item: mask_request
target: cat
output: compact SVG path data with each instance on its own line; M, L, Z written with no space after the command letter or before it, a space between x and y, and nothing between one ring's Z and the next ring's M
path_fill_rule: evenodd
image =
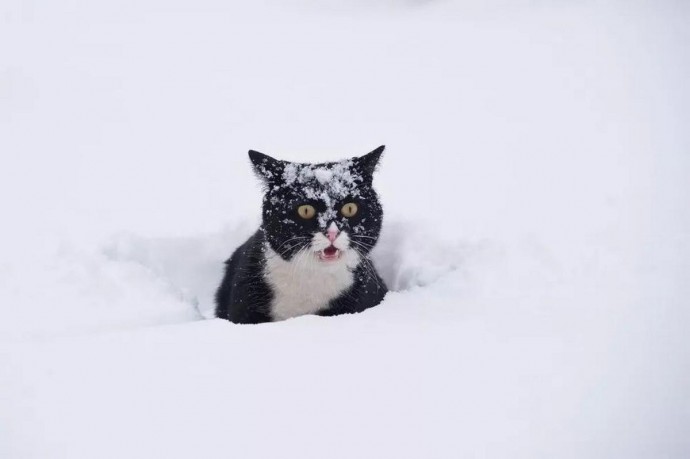
M249 156L255 173L264 184L262 226L226 260L225 275L216 293L216 316L237 323L252 324L282 320L307 314L327 316L360 312L379 304L388 291L368 255L378 240L383 220L382 206L372 184L373 176L385 147L381 146L366 155L337 162L310 164L286 162L250 149Z

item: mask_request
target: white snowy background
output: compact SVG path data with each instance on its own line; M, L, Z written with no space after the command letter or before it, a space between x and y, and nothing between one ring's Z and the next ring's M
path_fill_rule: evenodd
M690 456L690 7L689 1L268 0L248 2L212 0L0 0L0 458L347 458L570 457L681 458ZM393 291L380 306L357 316L307 317L258 326L240 326L208 318L224 258L258 226L261 191L245 154L251 148L294 161L323 161L364 154L384 142L387 146L376 181L387 214L375 262Z

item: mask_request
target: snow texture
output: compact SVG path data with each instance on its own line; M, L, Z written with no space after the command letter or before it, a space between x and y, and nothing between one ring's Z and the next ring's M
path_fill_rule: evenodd
M690 457L690 393L690 204L690 88L690 5L686 2L599 2L331 0L71 2L9 0L0 4L0 435L0 458L134 458L239 457L243 458ZM245 152L251 147L280 158L317 163L364 154L383 142L388 146L374 180L385 210L382 238L372 258L391 290L382 304L361 314L328 318L309 316L257 326L240 326L212 318L213 297L226 257L258 227L262 193ZM337 171L311 170L319 186L338 176Z
M362 176L352 172L352 160L342 160L329 165L328 167L303 164L290 163L286 165L283 174L283 184L273 186L291 188L298 187L307 199L323 201L326 205L326 210L318 215L319 226L325 230L327 223L337 217L337 211L334 206L343 198L360 196L357 185L363 181Z

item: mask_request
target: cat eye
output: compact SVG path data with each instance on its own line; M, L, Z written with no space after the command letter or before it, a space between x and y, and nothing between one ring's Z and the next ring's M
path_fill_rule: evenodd
M306 220L310 219L314 217L316 213L316 209L311 205L302 205L297 208L298 215L302 218Z
M357 204L353 203L347 203L341 208L341 212L344 216L348 218L352 217L357 213L358 209L358 208Z

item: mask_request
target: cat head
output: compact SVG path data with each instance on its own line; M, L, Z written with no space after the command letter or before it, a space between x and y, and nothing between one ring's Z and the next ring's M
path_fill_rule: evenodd
M335 162L315 164L296 163L278 160L253 150L248 152L255 172L263 180L265 191L263 199L262 228L271 249L285 260L290 260L298 254L309 257L326 265L343 262L354 267L373 248L379 237L383 216L382 207L372 185L373 175L385 146L381 146L366 155Z

